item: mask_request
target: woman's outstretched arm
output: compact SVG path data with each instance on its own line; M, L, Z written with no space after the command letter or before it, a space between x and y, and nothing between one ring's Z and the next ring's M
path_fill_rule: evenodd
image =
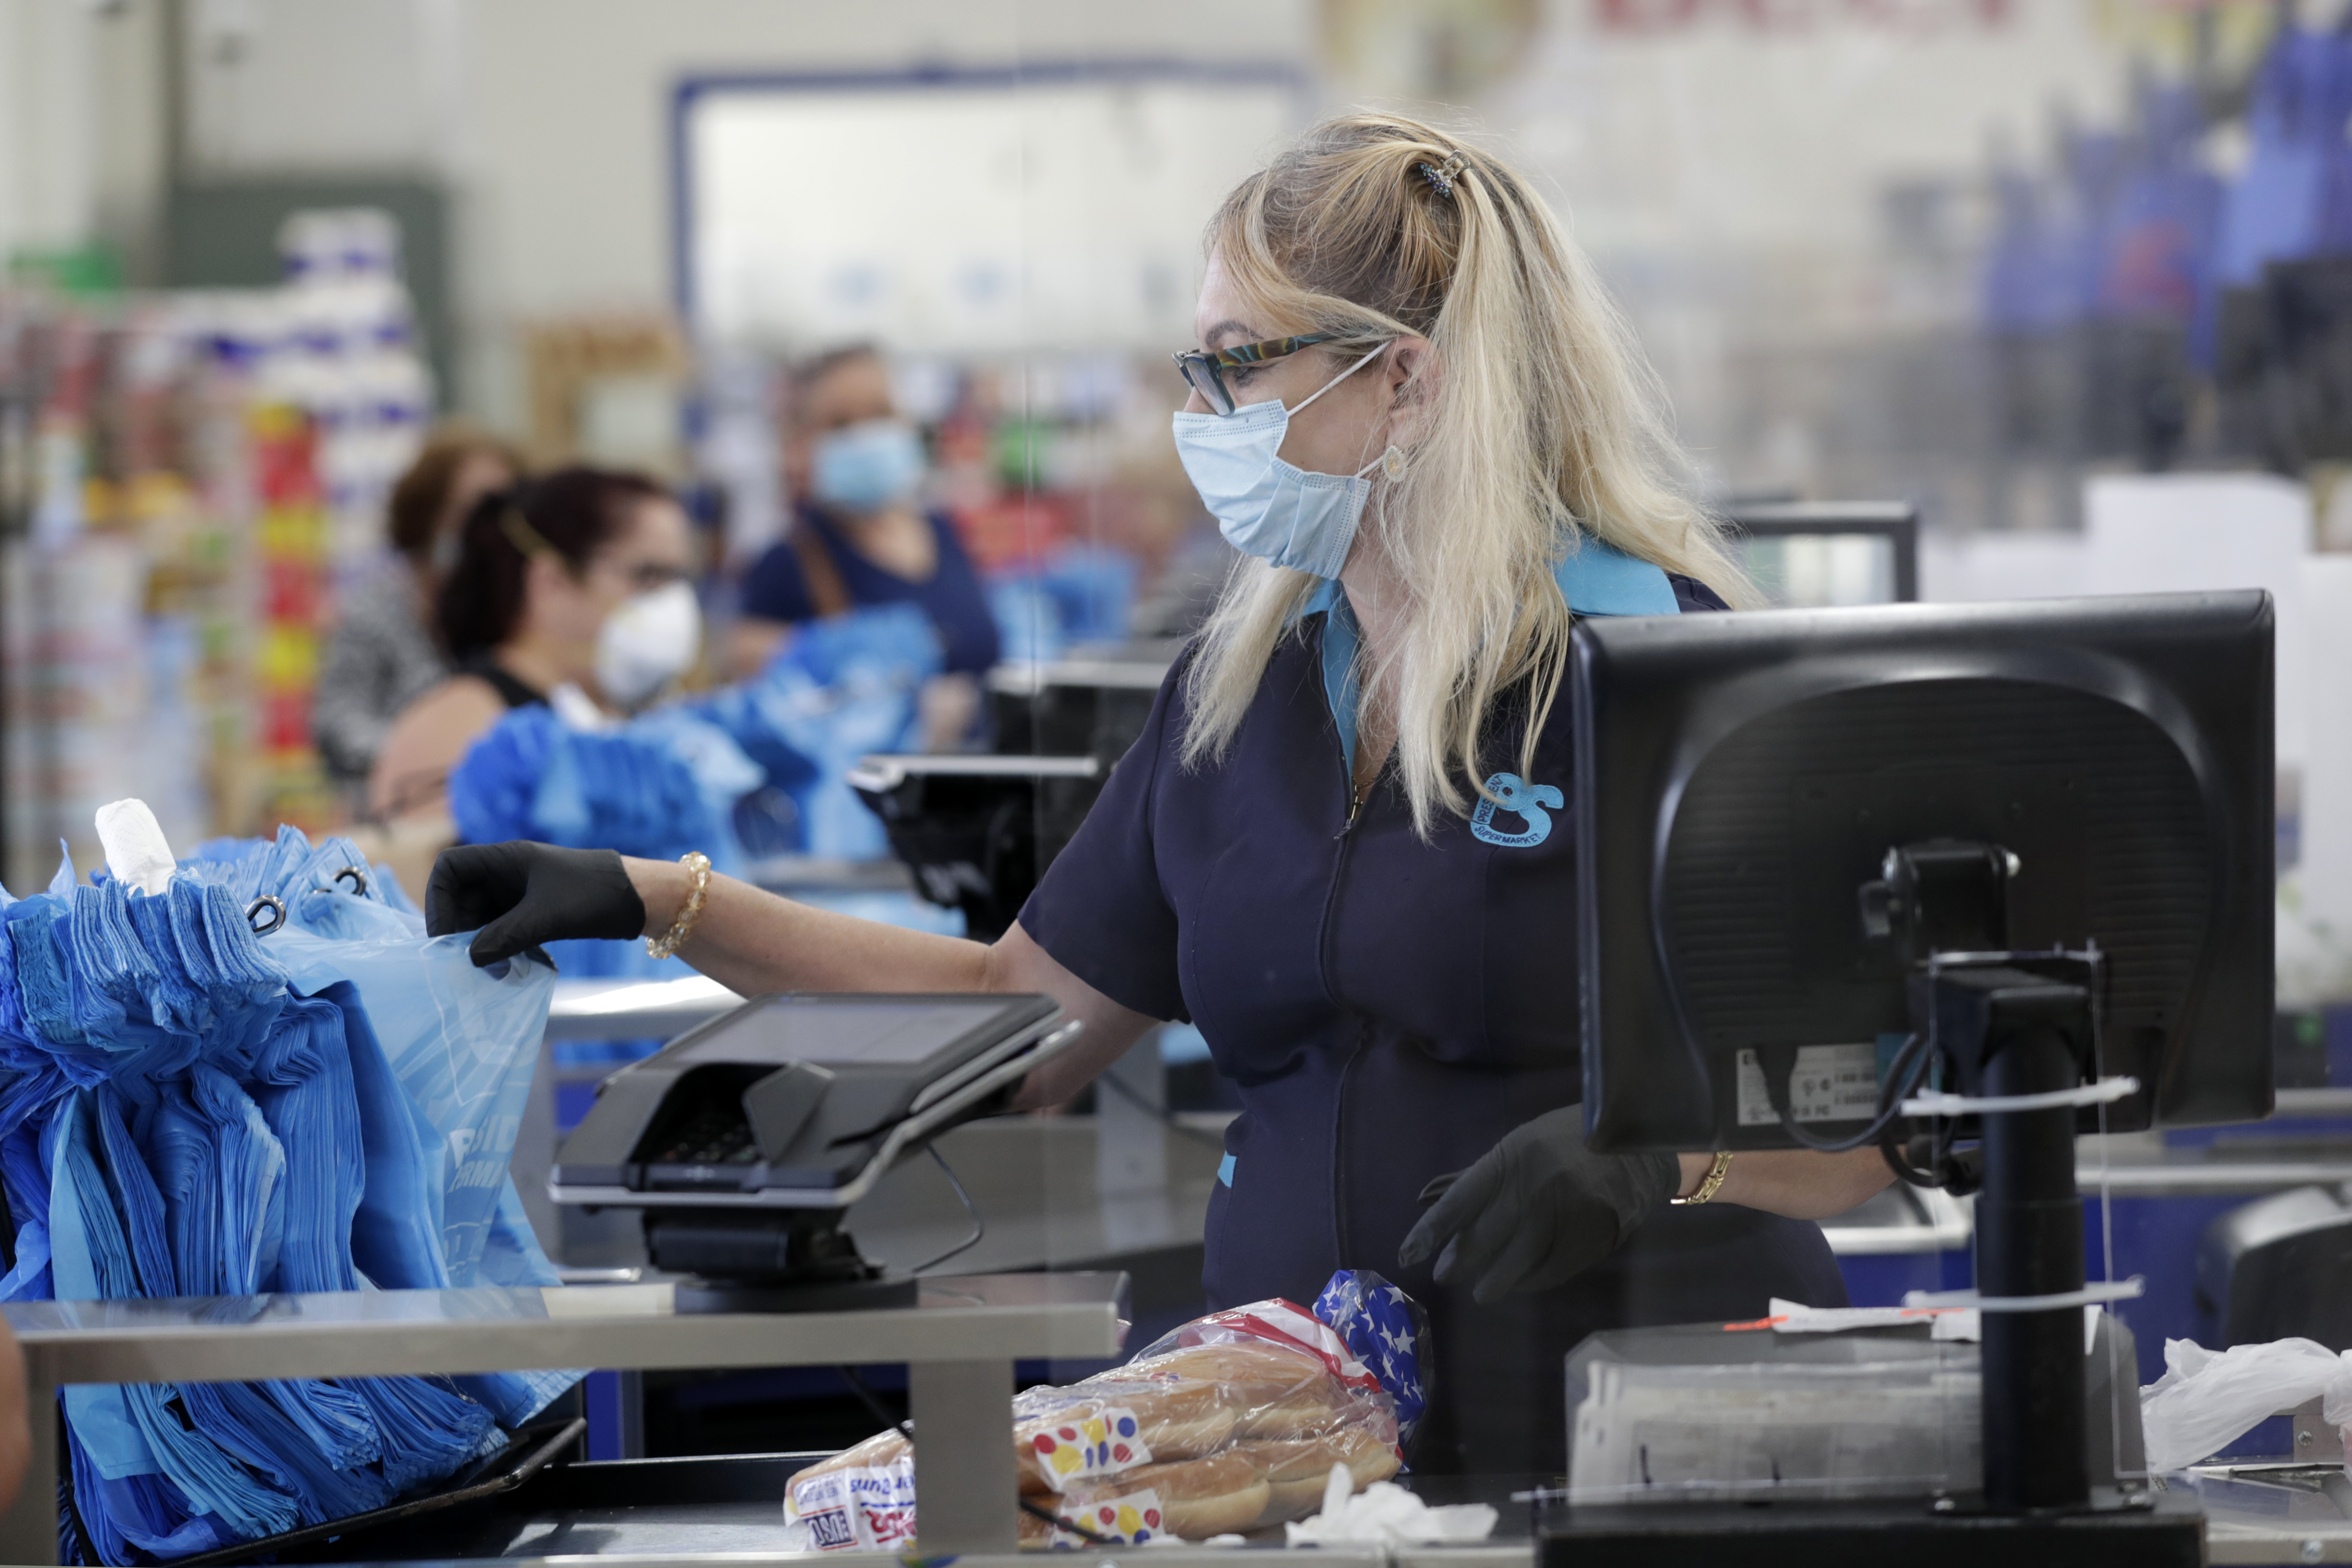
M1087 1028L1078 1046L1031 1076L1019 1099L1024 1108L1054 1104L1068 1098L1123 1054L1155 1021L1108 998L1064 967L1015 924L992 944L903 929L797 903L730 878L712 875L703 910L677 956L733 991L748 995L782 991L1035 993L1050 995ZM646 910L646 935L668 931L690 894L689 874L677 863L624 858L623 865Z

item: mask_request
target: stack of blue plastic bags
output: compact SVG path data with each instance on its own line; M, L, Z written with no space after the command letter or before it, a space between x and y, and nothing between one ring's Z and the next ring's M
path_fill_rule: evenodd
M845 775L865 754L907 751L919 743L919 692L943 667L940 636L919 607L902 604L867 608L802 625L757 678L690 699L670 710L704 721L728 734L764 774L767 786L790 796L797 829L788 848L801 854L853 860L885 857L889 847L880 822L845 782Z
M759 677L600 727L579 725L548 705L515 709L468 751L450 777L448 800L461 837L478 844L520 837L667 859L697 848L727 871L746 858L736 826L738 803L759 791L775 791L790 798L791 841L758 845L756 849L862 859L888 852L880 825L841 779L860 756L911 745L919 731L918 692L941 667L938 637L919 608L896 605L856 612L802 627Z
M0 1300L164 1298L555 1282L505 1173L552 988L552 973L529 961L477 971L461 938L427 939L416 911L342 838L313 846L289 827L274 841L223 841L128 880L103 868L79 883L69 859L44 892L18 901L0 891L0 1174L16 1235ZM69 1387L62 1392L75 1510L100 1562L166 1561L377 1508L494 1448L577 1375L547 1372L447 1379L411 1377ZM83 1556L70 1528L59 1542L68 1563Z

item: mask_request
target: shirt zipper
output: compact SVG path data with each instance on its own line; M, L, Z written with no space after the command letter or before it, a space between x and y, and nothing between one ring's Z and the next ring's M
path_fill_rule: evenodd
M1346 1096L1355 1066L1369 1044L1370 1020L1342 1001L1337 985L1333 950L1337 912L1352 846L1352 836L1370 785L1358 784L1353 777L1353 760L1342 747L1343 788L1349 802L1345 822L1339 836L1324 907L1318 954L1327 997L1344 1013L1355 1014L1359 1037L1341 1065L1335 1090L1330 1141L1331 1220L1334 1268L1347 1268L1349 1215L1346 1194Z
M1349 821L1337 837L1333 866L1327 889L1318 949L1318 957L1327 994L1334 1005L1344 1007L1336 984L1333 963L1334 923L1349 858L1356 812L1360 801L1351 806Z
M1355 785L1352 763L1344 746L1341 751L1343 791L1349 804L1342 829L1336 837L1337 847L1322 913L1322 925L1318 943L1318 960L1327 995L1335 1006L1343 1006L1337 988L1332 961L1333 925L1348 860L1352 830L1360 816L1367 790Z
M1358 1016L1358 1040L1342 1065L1336 1088L1331 1142L1331 1166L1333 1261L1334 1268L1349 1268L1350 1216L1347 1184L1347 1097L1353 1070L1371 1044L1369 1017Z

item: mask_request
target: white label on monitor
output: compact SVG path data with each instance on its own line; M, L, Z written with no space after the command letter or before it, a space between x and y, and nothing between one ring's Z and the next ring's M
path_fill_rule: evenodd
M1880 1087L1876 1068L1877 1047L1872 1044L1805 1046L1798 1049L1790 1084L1790 1103L1794 1119L1800 1122L1866 1121L1875 1115ZM1765 1077L1754 1050L1746 1048L1738 1054L1738 1120L1740 1126L1771 1125L1780 1121L1769 1097Z

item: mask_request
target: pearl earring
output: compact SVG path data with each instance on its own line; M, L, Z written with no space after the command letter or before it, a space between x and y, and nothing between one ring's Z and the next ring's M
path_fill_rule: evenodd
M1381 461L1381 467L1385 477L1392 481L1403 478L1407 464L1405 456L1398 447L1392 444L1387 447Z

